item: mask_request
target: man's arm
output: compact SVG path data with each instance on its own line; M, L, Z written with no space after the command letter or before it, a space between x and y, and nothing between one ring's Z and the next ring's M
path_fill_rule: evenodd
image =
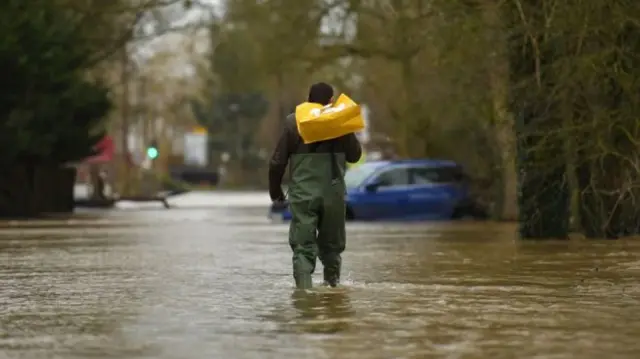
M355 163L359 161L362 154L362 149L358 139L355 134L356 133L352 133L345 136L344 142L345 148L344 147L345 158L347 162L351 163Z
M286 169L291 151L290 152L291 144L291 137L288 130L288 126L285 125L282 133L271 157L269 167L269 193L272 201L284 201L285 196L282 190L282 179Z

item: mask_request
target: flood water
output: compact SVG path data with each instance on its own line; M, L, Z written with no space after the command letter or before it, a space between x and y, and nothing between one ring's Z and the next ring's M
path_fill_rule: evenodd
M71 221L33 222L28 226L3 223L0 232L0 358L195 358L243 359L248 358L362 359L413 358L639 358L640 352L640 241L591 242L587 241L527 243L514 241L514 225L469 223L414 224L349 224L342 287L338 289L317 289L305 294L294 294L286 224L273 224L266 220L266 204L257 207L266 196L260 194L254 204L244 195L233 204L215 194L198 194L197 206L184 205L175 209L133 208L85 214ZM321 270L313 281L321 283Z

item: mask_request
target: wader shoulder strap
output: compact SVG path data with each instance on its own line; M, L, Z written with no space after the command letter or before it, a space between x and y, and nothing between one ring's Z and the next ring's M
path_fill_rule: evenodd
M331 166L331 171L332 179L335 183L339 179L340 175L340 171L338 167L335 151L335 141L330 142L330 146ZM320 144L327 142L325 141L313 142L315 143L310 144L310 152L315 153L317 150Z

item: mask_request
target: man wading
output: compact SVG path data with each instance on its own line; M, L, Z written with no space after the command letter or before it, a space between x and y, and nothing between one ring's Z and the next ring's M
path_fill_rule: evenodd
M330 140L305 144L298 133L295 114L291 114L286 118L285 127L272 156L269 169L269 189L271 200L275 202L283 202L285 198L281 185L286 166L290 162L289 171L291 175L288 197L292 219L289 232L289 242L293 252L293 274L297 288L306 289L312 287L312 277L318 256L322 263L325 284L334 287L339 283L341 266L341 254L344 250L346 242L345 225L345 192L344 175L346 162L355 163L361 158L361 147L354 133ZM308 98L308 102L326 105L331 103L333 96L333 88L325 83L318 83L311 86Z

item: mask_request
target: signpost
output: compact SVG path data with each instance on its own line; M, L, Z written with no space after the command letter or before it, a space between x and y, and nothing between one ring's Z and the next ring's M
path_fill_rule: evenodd
M355 167L365 162L366 162L368 156L365 149L366 145L369 141L370 137L369 124L370 124L369 117L369 108L365 105L361 105L361 115L365 124L365 128L361 131L356 133L356 136L362 145L363 145L362 154L359 161L353 164L347 163L347 167L350 168Z
M365 126L365 128L361 131L357 133L356 134L356 135L358 139L363 145L368 143L370 138L370 132L369 128L370 124L370 120L369 116L370 112L368 106L363 104L362 106L361 104L361 115L363 119Z
M184 164L193 165L201 167L204 167L208 165L208 134L205 128L198 126L192 131L184 134Z

